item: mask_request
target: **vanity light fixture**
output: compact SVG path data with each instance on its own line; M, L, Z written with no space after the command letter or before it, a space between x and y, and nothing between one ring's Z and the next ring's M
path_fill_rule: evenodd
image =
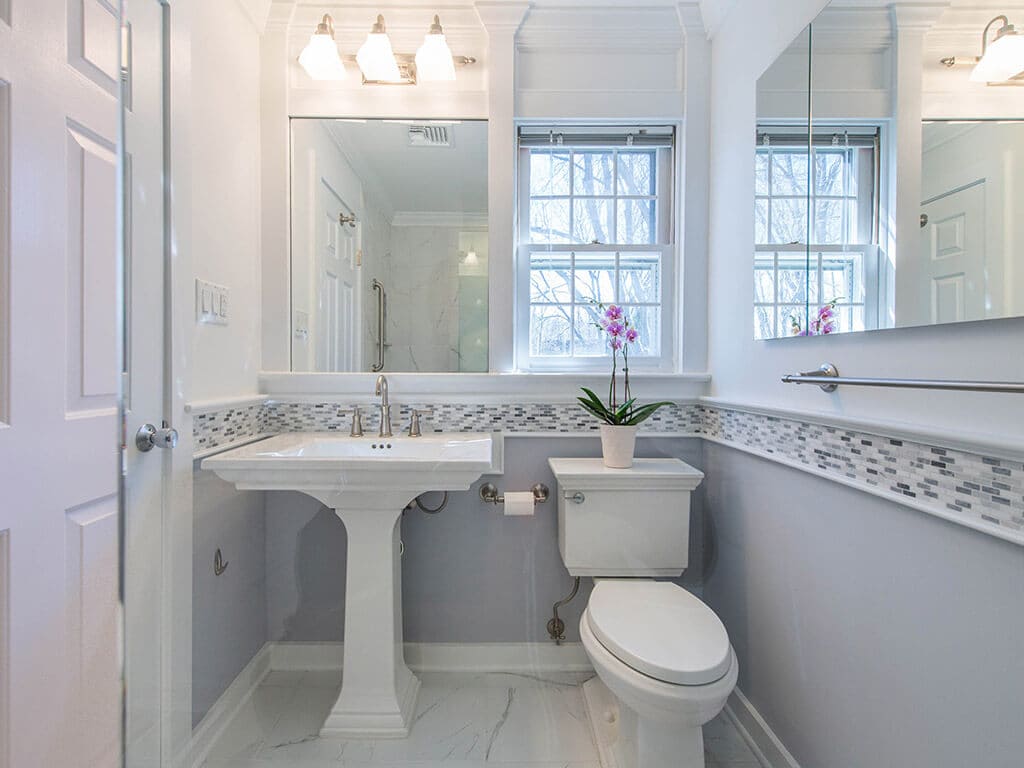
M968 59L954 56L942 58L941 63L949 68L966 64L973 64L974 68L970 76L970 81L992 85L1017 85L1024 84L1024 35L1018 32L1005 15L998 15L989 21L982 34L982 47L981 56ZM989 40L989 32L997 22L1001 23L993 39Z
M1009 80L1024 72L1024 35L1018 33L1005 15L998 15L986 25L982 35L982 54L970 77L973 82L1001 82ZM1002 23L991 42L988 39L990 30L997 21Z
M346 76L346 72L335 41L334 34L333 18L328 14L324 14L315 31L301 53L298 60L300 64L313 80L343 80Z
M356 59L365 81L388 82L400 82L402 78L397 61L387 34L383 15L378 14L376 21L365 41L356 54Z
M355 56L340 56L335 42L333 17L325 14L299 57L299 63L313 80L343 80L346 76L345 63L356 64L361 71L363 85L415 85L419 79L425 82L450 82L456 79L455 68L477 63L473 56L452 55L437 13L415 55L394 52L386 29L383 15L378 14L373 27Z
M418 78L424 81L455 81L455 70L453 56L446 40L438 15L434 15L432 24L415 56L415 63Z

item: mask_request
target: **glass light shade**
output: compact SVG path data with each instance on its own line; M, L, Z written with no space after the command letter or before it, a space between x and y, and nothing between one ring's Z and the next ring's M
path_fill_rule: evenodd
M387 34L383 32L371 32L364 43L358 51L356 56L357 62L366 80L377 81L400 81L400 72Z
M453 59L444 34L431 32L425 35L424 42L417 51L415 58L418 81L452 81L456 79Z
M312 35L309 42L299 56L299 63L313 80L343 80L346 76L346 72L335 42L331 35L319 32Z
M1006 33L989 43L982 58L972 72L970 79L975 82L1005 82L1024 71L1024 35L1013 33Z

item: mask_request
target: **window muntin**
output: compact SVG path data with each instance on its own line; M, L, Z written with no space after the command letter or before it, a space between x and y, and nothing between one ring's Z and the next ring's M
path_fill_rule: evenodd
M630 361L637 367L661 369L671 365L671 308L667 305L675 258L671 204L674 173L670 133L659 146L627 146L624 133L619 141L603 145L591 139L576 145L567 134L561 144L522 146L520 152L520 304L517 328L521 368L573 369L604 366L608 352L604 337L598 332L599 304L619 303L641 335Z
M835 332L864 330L876 308L869 305L867 285L877 283L879 250L876 244L876 155L878 150L873 134L868 141L861 135L851 144L848 134L836 133L826 143L817 138L812 154L813 162L809 168L806 136L802 147L794 141L759 141L756 151L755 201L754 334L759 340L802 332L808 312L813 320L822 305L835 300Z

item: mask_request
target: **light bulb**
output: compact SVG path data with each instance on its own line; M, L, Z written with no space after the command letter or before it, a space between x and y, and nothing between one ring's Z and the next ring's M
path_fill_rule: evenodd
M439 16L435 15L433 23L429 31L425 36L423 43L417 51L415 58L418 79L422 81L455 81L455 75L454 64L451 51L447 44L446 39L439 21Z
M402 78L388 37L385 30L384 19L382 15L378 15L377 20L357 54L356 59L364 77L369 81L398 81Z
M300 64L311 78L315 80L342 80L347 76L334 39L333 20L329 14L325 14L322 20L301 53L298 60Z

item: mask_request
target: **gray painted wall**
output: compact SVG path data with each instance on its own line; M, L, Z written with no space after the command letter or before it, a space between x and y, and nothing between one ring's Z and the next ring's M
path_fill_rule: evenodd
M553 603L568 592L572 582L558 554L556 505L554 499L538 507L534 517L505 517L500 508L480 502L476 483L470 491L452 494L447 509L435 516L412 510L403 516L403 601L405 640L412 642L549 642L545 627ZM270 638L305 641L335 641L343 639L345 570L345 528L329 509L298 493L276 492L267 494L266 511L267 616ZM549 456L599 456L598 438L553 437L549 438L505 438L505 475L480 480L492 480L502 490L526 490L535 482L544 482L555 492L555 483L546 463ZM703 466L700 439L640 439L637 456L677 456L698 468ZM690 567L682 583L699 583L702 559L702 491L698 489L692 506ZM567 625L567 639L578 640L577 624L592 585L586 579L580 596L562 612ZM431 494L427 503L437 505L440 495Z
M197 469L194 473L193 582L193 726L198 723L221 694L267 640L264 494L257 492L240 492L211 473ZM213 571L214 555L218 546L229 566L219 578Z
M1024 548L772 462L710 443L704 446L704 461L712 469L704 485L710 541L704 597L727 627L740 661L739 686L805 768L1016 766L1024 765L1024 731L1021 727L1021 705L1024 695Z

